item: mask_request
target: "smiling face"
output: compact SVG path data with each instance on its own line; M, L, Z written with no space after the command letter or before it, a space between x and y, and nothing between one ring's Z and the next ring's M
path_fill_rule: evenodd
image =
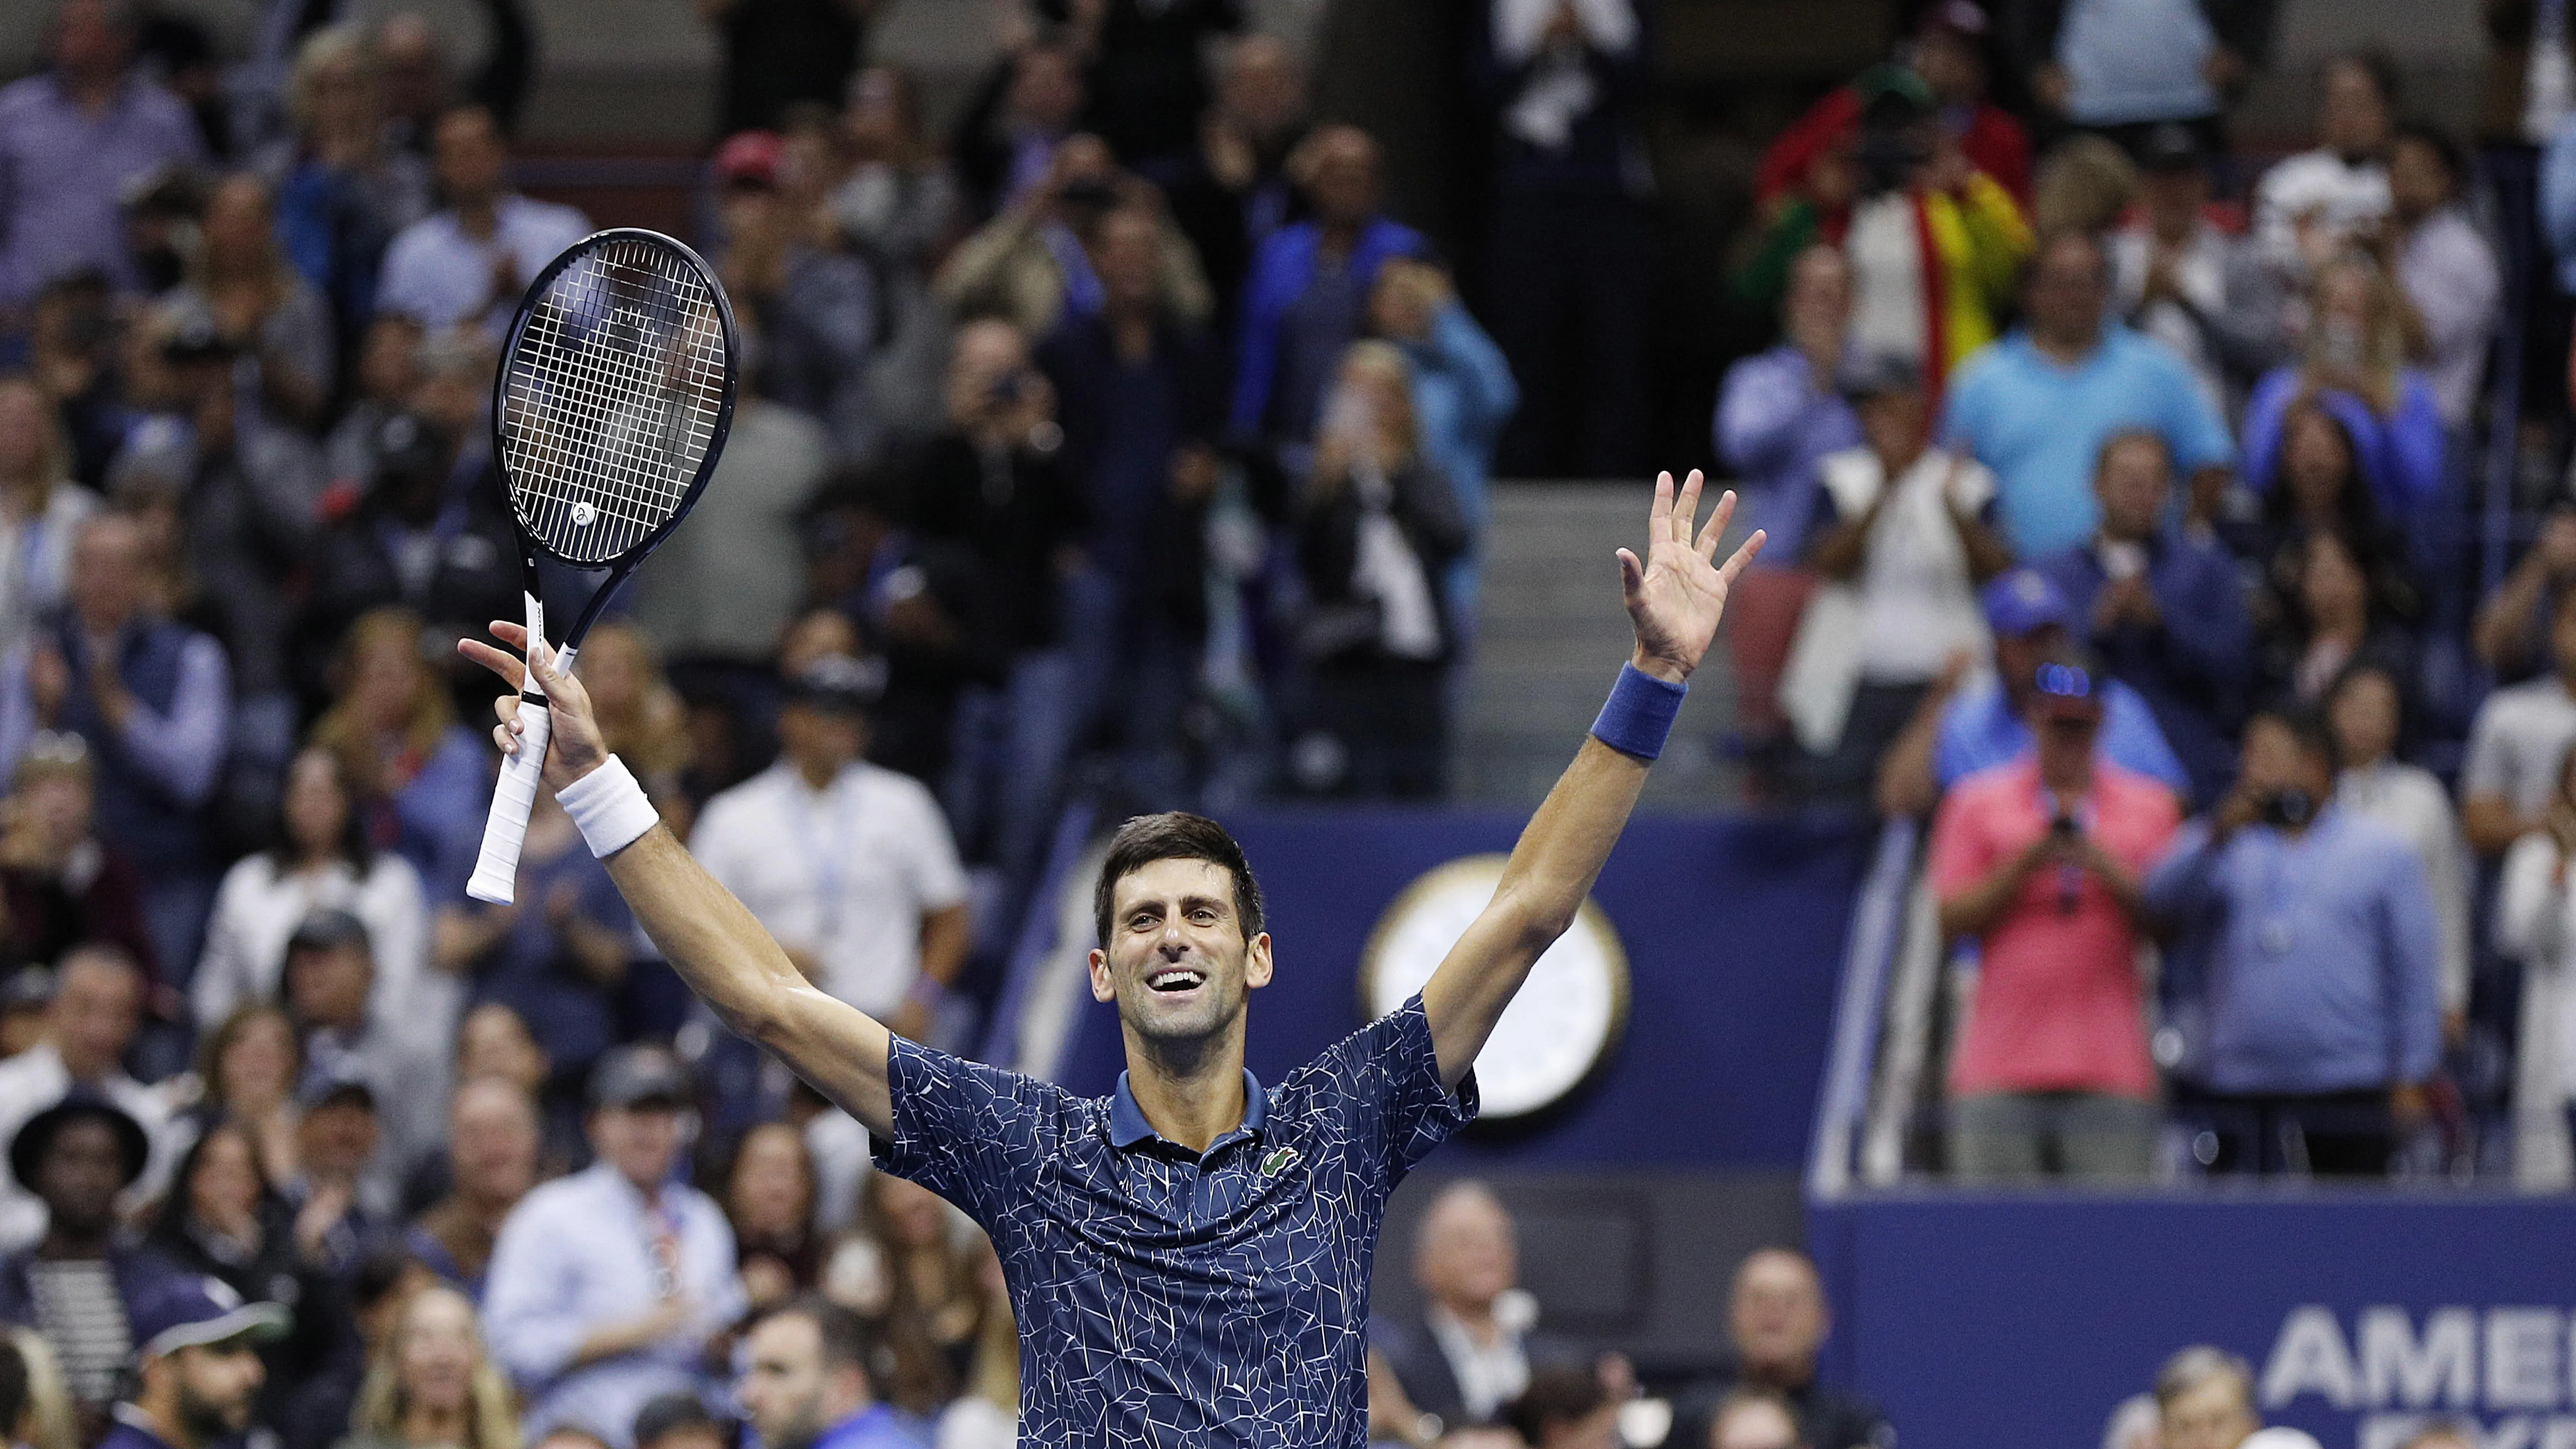
M1266 932L1245 937L1231 872L1211 860L1169 857L1147 863L1119 878L1112 887L1109 927L1102 947L1089 954L1094 999L1117 1004L1123 1025L1133 1038L1156 1044L1190 1047L1242 1026L1248 991L1268 984L1272 973L1271 941Z

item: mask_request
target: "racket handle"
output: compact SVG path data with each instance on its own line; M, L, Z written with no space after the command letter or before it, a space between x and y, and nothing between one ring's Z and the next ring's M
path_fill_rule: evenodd
M477 863L466 889L472 899L502 906L513 902L516 872L551 733L551 712L542 702L523 699L519 718L523 725L518 752L505 759L496 784Z

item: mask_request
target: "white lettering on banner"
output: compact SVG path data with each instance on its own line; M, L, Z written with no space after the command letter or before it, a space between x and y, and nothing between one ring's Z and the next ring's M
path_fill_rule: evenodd
M2490 1308L2485 1325L2485 1400L2489 1409L2549 1409L2559 1404L2561 1313L2550 1308Z
M2312 1305L2294 1309L2285 1321L2263 1372L2259 1395L2266 1408L2282 1407L2304 1394L2317 1394L2339 1410L2359 1407L2355 1365L2341 1328L2330 1308Z
M2471 1431L2477 1449L2576 1449L2576 1416L2564 1415L2547 1416L2517 1415L2503 1417L2490 1424L2411 1412L2370 1414L2360 1420L2355 1449L2403 1449L2417 1432L2433 1422L2454 1423Z
M2406 1310L2392 1305L2366 1308L2358 1318L2362 1400L2373 1406L2397 1404L2416 1409L2433 1407L2438 1399L2444 1408L2471 1408L2477 1396L2476 1316L2470 1309L2458 1307L2440 1309L2427 1316L2420 1340L2414 1333Z
M2576 1417L2556 1416L2546 1421L2544 1430L2539 1437L2539 1449L2576 1449Z

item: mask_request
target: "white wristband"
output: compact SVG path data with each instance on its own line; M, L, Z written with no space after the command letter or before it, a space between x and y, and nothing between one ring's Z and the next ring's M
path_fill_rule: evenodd
M581 831L595 858L603 859L623 849L659 823L659 815L623 761L612 754L605 764L558 792L557 799Z

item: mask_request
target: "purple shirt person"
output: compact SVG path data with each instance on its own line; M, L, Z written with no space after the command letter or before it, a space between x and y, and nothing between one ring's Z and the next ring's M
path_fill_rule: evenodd
M63 0L50 31L51 69L0 89L0 313L25 306L44 284L72 272L95 269L125 288L135 283L125 249L119 198L126 184L158 167L200 165L204 159L194 120L182 102L130 67L134 36L130 8L110 0Z

